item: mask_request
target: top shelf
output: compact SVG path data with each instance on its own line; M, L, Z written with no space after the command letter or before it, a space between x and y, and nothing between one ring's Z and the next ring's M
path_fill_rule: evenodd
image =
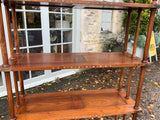
M74 7L78 9L80 8L81 9L118 9L116 10L121 9L119 10L123 9L126 10L124 9L132 8L136 9L141 8L160 8L160 5L158 4L148 4L136 3L132 3L116 2L101 1L95 0L5 0L5 2L14 3L16 3L18 5L29 5L42 6L46 6L63 7L70 7L70 8Z

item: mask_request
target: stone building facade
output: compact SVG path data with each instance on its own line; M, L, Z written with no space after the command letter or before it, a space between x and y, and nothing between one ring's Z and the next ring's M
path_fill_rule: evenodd
M105 41L112 39L110 38L116 39L120 42L123 38L123 32L125 31L123 26L123 22L124 12L119 10L112 11L110 10L85 10L85 9L81 11L81 19L80 40L80 51L83 52L102 52L103 50L103 45ZM104 25L103 21L107 21ZM106 27L104 30L102 27L102 26ZM118 1L119 3L119 0Z

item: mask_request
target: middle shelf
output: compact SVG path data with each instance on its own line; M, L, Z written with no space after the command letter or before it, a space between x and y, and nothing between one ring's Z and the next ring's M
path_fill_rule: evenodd
M96 68L115 67L129 67L142 66L143 64L141 58L136 57L134 58L131 57L131 54L127 53L116 52L110 53L111 52L107 53L103 52L105 53L29 53L16 55L14 56L18 59L17 60L16 64L12 65L11 66L11 70L14 71L19 71L38 70L43 70L69 69L91 68Z

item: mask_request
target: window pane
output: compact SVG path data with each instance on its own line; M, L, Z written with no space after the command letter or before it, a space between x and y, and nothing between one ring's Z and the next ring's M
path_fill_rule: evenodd
M63 7L62 12L68 13L72 13L72 9L70 8L64 8Z
M40 10L40 7L36 6L27 6L24 8L31 10ZM27 3L28 3L28 2L27 1Z
M24 28L24 18L23 20L24 16L23 18L23 12L16 12L17 18L17 25L18 29L23 28ZM11 25L12 30L13 29L12 16L10 11L10 15Z
M61 43L61 31L52 31L54 30L50 31L50 43L53 44L57 43Z
M59 14L55 14L51 13L49 14L50 28L61 28L61 20L60 22L61 18L61 15Z
M50 11L56 12L60 12L60 8L54 7L50 7L49 10Z
M19 39L19 43L20 47L25 47L26 45L26 39L25 32L23 31L19 31L18 33Z
M63 31L63 42L72 42L72 30L68 31Z
M31 53L43 53L43 48L41 47L37 47L39 48L30 48L29 51Z
M0 86L4 85L3 84L2 77L2 73L0 71Z
M20 49L20 53L27 53L27 49Z
M26 39L25 32L23 31L18 31L19 45L21 47L25 47L26 45ZM14 32L12 32L13 46L15 47L14 34Z
M40 70L41 71L31 71L32 77L36 77L44 74L44 71Z
M65 44L67 45L63 45L63 53L71 53L72 51L72 44Z
M51 53L61 53L61 45L57 45L55 46L51 46Z
M24 28L24 24L23 13L21 12L16 12L17 18L17 25L19 29L22 28Z
M23 78L24 80L29 79L29 71L23 71Z
M40 45L42 45L42 35L41 31L28 31L28 38L29 46Z
M72 15L69 15L65 14L67 15L63 14L63 18L62 27L65 28L72 28Z
M32 12L28 12L26 13L27 23L27 28L41 28L41 20L40 13Z

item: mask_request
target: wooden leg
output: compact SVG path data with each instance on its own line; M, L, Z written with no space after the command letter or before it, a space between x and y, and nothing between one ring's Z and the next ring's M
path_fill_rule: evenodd
M133 70L133 67L131 67L130 70L128 82L128 84L126 96L127 100L129 98L130 92L131 83Z
M19 94L17 80L17 76L16 72L13 72L14 80L15 89L16 97L16 103L17 107L20 107L20 103Z
M126 114L123 115L123 120L127 119L126 118Z
M132 120L136 120L137 116L137 113L134 113L133 116Z
M137 91L136 99L134 108L137 109L139 108L140 97L141 95L142 87L144 79L145 69L146 69L145 66L142 66L141 69L140 77Z
M24 96L25 95L24 88L23 76L22 71L19 71L18 73L19 77L20 87L21 95Z
M121 75L119 83L119 87L118 90L121 90L123 85L123 80L124 72L124 68L125 67L121 68Z
M118 120L118 115L116 115L115 118L115 120Z
M7 91L8 97L7 95L8 99L9 109L10 115L9 120L16 120L14 108L14 103L12 91L12 88L10 76L10 72L5 72L5 76L6 84Z

